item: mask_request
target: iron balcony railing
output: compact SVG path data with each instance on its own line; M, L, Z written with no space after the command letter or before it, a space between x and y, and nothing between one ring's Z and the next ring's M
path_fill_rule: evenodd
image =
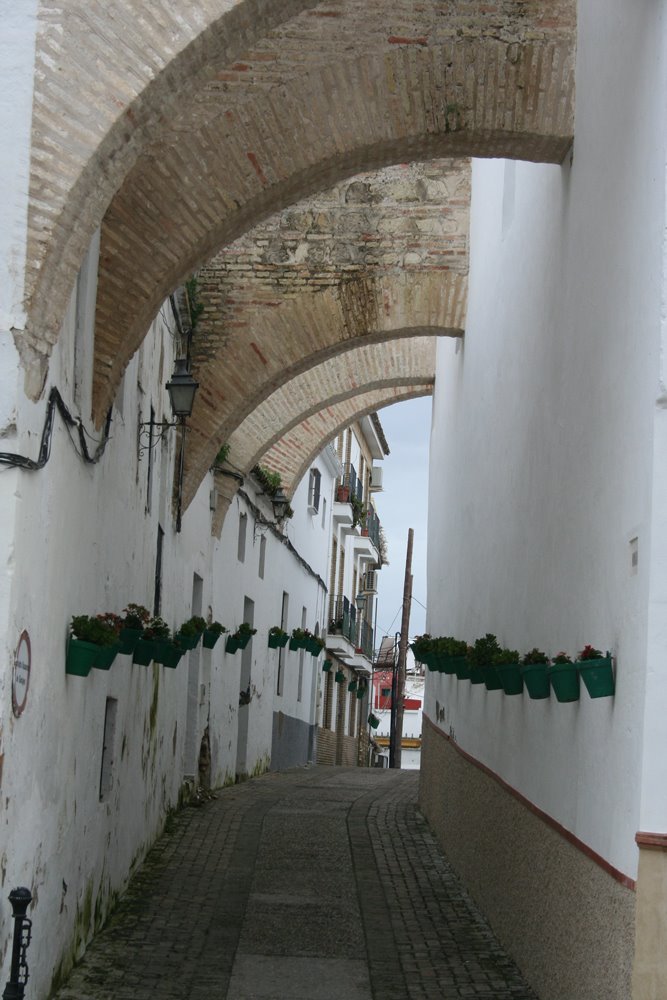
M372 507L369 507L366 516L364 528L368 536L379 551L380 545L380 521L375 511Z
M330 604L330 612L329 633L343 635L356 649L372 660L373 651L374 633L372 628L366 621L362 619L356 607L345 597L340 595L331 599Z
M349 487L350 497L356 496L361 502L363 499L363 484L361 480L357 475L355 467L349 462L345 468L343 479L343 485Z

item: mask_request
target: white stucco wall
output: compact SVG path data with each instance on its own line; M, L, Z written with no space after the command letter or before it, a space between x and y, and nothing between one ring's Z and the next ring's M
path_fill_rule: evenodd
M612 651L617 661L616 699L591 701L584 690L579 703L568 705L508 697L430 673L425 710L434 721L436 700L446 709L442 725L464 748L629 877L636 875L646 666L649 574L652 568L652 477L655 466L667 467L664 442L655 453L653 427L658 386L664 191L664 94L661 45L664 28L662 13L653 3L589 3L579 4L576 137L573 162L557 167L491 162L473 164L470 293L464 346L443 340L439 348L432 440L429 533L429 632L473 640L489 630L511 648L577 652L588 642ZM665 681L653 676L652 693L664 721ZM664 629L664 619L653 638L654 670ZM638 538L639 565L632 573L630 540Z
M211 535L211 476L207 476L176 535L171 500L178 432L172 431L152 451L152 488L148 489L149 455L137 456L138 423L149 419L152 403L156 420L172 418L165 386L178 346L168 305L128 368L113 409L110 441L98 465L84 465L60 416L56 414L50 459L41 472L6 471L1 474L0 513L7 521L8 554L0 574L0 606L4 600L9 624L0 633L9 666L21 632L28 629L32 648L32 669L26 710L18 720L11 713L11 669L3 671L0 751L3 755L0 860L6 889L25 884L33 891L34 944L30 952L31 988L37 996L46 996L60 955L69 964L105 916L110 901L160 830L168 810L177 806L185 776L195 773L203 731L209 726L212 785L233 780L237 769L237 731L242 653L226 654L224 636L212 651L200 648L185 656L177 669L133 665L129 656L118 656L109 673L93 669L86 679L65 674L65 641L72 614L120 611L131 601L153 608L158 523L164 529L161 615L175 628L194 612L209 613L232 630L243 621L244 596L255 602L254 625L258 630L249 649L251 699L244 771L251 773L269 767L274 711L312 727L321 659L305 656L300 699L298 695L298 653L287 652L283 695L276 695L277 653L267 648L268 627L279 624L283 589L290 593L289 629L301 624L302 607L307 609L307 627L322 626L327 618L325 589L331 524L307 513L307 482L294 493L295 516L285 529L297 552L302 545L310 573L268 528L253 533L254 515L249 511L245 562L237 561L238 513L248 506L240 497L229 510L219 542ZM77 290L51 361L48 386L57 385L72 413L81 414L88 430L89 387L86 379L74 384ZM28 403L21 394L16 405L17 430L0 447L36 458L47 402ZM107 697L118 699L112 793L102 802L99 795L104 720ZM89 348L93 298L79 292L79 356ZM0 907L0 980L8 977L10 923L7 905ZM267 517L271 510L250 479L243 487ZM267 542L264 580L257 575L261 535ZM322 464L323 492L330 497L334 479ZM84 278L94 286L94 246Z

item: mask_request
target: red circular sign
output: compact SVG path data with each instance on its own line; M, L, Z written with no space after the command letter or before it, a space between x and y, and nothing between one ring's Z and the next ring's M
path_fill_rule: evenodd
M29 634L24 629L19 640L15 655L12 678L12 706L14 715L18 718L22 713L26 705L31 669L31 650Z

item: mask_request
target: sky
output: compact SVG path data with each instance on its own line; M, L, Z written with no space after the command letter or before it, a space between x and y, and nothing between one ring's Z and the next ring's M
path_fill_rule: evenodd
M392 405L378 412L391 453L383 461L383 492L374 494L377 510L387 538L389 565L384 565L378 576L378 600L376 638L375 643L378 647L382 636L400 631L408 531L411 526L414 530L412 570L414 579L409 635L421 634L425 629L426 581L426 549L429 447L432 402L429 396Z

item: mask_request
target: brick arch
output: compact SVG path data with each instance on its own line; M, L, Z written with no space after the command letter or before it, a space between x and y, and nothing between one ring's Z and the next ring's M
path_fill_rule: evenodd
M358 392L330 404L291 427L260 456L261 464L273 471L280 472L284 487L290 496L321 450L343 430L352 423L376 411L392 404L433 394L433 379L421 383L413 381L410 385L391 385ZM216 506L212 521L212 533L219 538L229 505L238 491L240 485L237 479L228 477L223 474L215 474Z
M83 255L112 198L144 150L161 137L165 126L192 104L211 78L211 65L233 65L269 31L317 4L317 0L200 0L195 4L174 5L172 0L71 0L64 5L40 0L36 49L25 293L29 325L19 344L23 355L32 356L41 369L59 331L67 301Z
M409 387L396 387L388 389L378 389L358 395L334 405L294 427L269 449L263 457L262 464L274 471L280 472L285 490L291 496L319 452L345 428L355 421L375 411L395 403L433 394L433 383L415 384Z
M186 273L268 213L361 168L440 155L509 156L560 163L572 140L575 0L502 0L491 6L481 0L443 6L441 0L342 0L338 5L257 4L258 11L278 9L275 26L252 32L246 9L228 43L216 47L209 19L215 13L215 28L242 5L208 0L191 18L199 18L200 32L189 44L178 29L175 41L154 29L152 5L127 7L150 41L148 66L132 67L115 57L113 86L105 76L89 90L73 85L70 71L43 74L45 93L36 96L35 165L44 164L31 188L29 269L32 292L24 349L34 362L44 361L56 336L86 239L100 220L111 190L116 192L104 216L98 303L97 339L112 359L131 356L162 300ZM79 143L81 134L97 130L98 139L82 151L80 162L62 164L51 146L50 119L69 122L70 106L79 107L84 92L119 108L98 125L97 107L85 106L71 128L71 146ZM88 47L102 32L88 11L72 63L87 62ZM45 195L61 190L54 217L44 218ZM155 100L142 103L149 89L164 102L159 115ZM173 72L181 50L185 78ZM115 35L128 34L126 13ZM126 82L139 75L135 95ZM105 66L119 53L105 54Z
M424 272L416 275L407 270L373 277L365 276L346 284L281 300L273 309L264 312L246 338L238 336L223 343L205 366L205 377L195 370L202 385L191 420L185 479L185 502L192 499L206 470L212 462L221 441L227 441L242 422L273 393L286 383L331 358L364 344L378 344L415 336L462 336L465 320L467 275L449 272Z
M275 445L297 425L310 426L310 419L350 399L373 391L430 384L435 381L435 337L412 337L379 344L360 346L310 369L286 383L273 393L244 420L229 438L228 462L243 472L249 471Z

